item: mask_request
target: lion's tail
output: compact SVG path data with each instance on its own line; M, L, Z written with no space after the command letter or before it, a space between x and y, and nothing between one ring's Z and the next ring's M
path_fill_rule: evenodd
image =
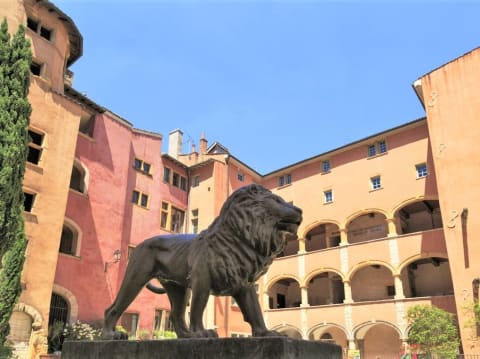
M164 288L160 287L158 287L149 283L147 283L146 286L146 288L153 292L157 294L165 294L166 292L166 290Z

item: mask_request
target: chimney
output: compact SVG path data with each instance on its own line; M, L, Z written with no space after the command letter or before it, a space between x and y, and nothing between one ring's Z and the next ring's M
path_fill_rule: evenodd
M200 154L205 154L207 152L207 148L208 142L205 137L205 133L203 132L201 136L200 143Z
M199 155L196 149L196 146L193 142L192 145L191 152L189 157L192 161L193 158L194 163L197 163L198 161L198 157Z
M168 151L168 155L176 159L177 159L180 154L181 154L182 146L183 132L179 129L177 129L170 132L169 136Z

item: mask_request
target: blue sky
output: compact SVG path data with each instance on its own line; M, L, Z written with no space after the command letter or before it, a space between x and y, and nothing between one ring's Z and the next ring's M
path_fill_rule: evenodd
M203 131L209 142L219 141L235 156L260 173L264 174L424 116L424 112L411 86L420 76L480 45L480 2L410 1L207 1L181 0L161 1L53 0L55 4L71 17L83 35L84 54L71 68L75 73L74 88L98 103L133 123L135 127L163 134L165 152L169 132L177 128L184 131L184 151L189 151L192 141L197 145Z

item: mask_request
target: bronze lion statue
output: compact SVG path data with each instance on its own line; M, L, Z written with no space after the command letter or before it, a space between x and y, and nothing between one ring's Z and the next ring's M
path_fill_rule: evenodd
M130 258L123 281L116 298L113 303L105 312L103 335L104 339L124 339L125 335L115 331L115 326L120 316L135 298L144 286L158 293L166 293L171 303L171 319L178 338L199 337L218 337L214 330L205 330L201 319L210 294L223 296L229 295L235 298L246 322L250 324L253 336L277 336L281 334L266 329L254 284L265 273L275 257L282 251L287 240L296 238L297 229L302 219L302 211L260 185L252 184L236 190L225 202L219 215L206 230L197 235L183 234L163 235L147 239L136 247ZM192 296L191 301L190 326L186 326L185 313L190 288ZM164 288L159 289L149 284L151 279L158 279Z

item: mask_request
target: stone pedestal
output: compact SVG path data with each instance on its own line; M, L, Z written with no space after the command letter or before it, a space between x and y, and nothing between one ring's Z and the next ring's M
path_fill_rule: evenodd
M68 341L63 344L62 359L152 359L156 358L167 359L213 359L217 358L228 359L342 359L342 351L340 346L328 343L290 339L281 337L273 337L271 338L241 338L185 339L139 341Z

